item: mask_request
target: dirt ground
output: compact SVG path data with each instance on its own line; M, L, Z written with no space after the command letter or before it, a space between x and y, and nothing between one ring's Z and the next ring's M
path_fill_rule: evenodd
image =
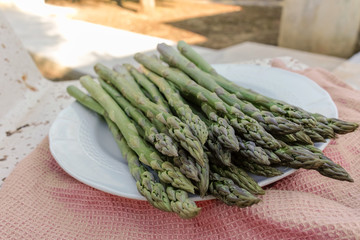
M213 3L196 3L196 1L183 1L157 0L155 10L151 12L143 12L138 1L121 1L120 7L118 1L102 0L47 0L46 2L50 4L75 8L77 12L72 18L117 28L130 31L177 41L184 40L189 43L215 49L219 49L234 45L246 41L250 41L274 45L276 45L278 36L281 12L281 7L277 6L238 6Z

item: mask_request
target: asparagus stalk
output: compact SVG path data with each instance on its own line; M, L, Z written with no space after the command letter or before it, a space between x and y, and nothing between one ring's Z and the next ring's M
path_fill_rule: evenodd
M213 121L212 122L209 126L211 131L216 139L226 148L232 151L239 151L239 143L235 134L235 131L228 122L227 120L217 115L216 111L210 106L206 103L202 103L201 106L202 111L205 113L209 120Z
M167 186L165 191L164 185L160 183L156 182L155 178L151 172L147 171L145 167L140 162L136 154L130 148L127 144L124 138L117 127L109 118L105 118L106 121L121 151L124 158L127 159L129 168L132 175L135 178L138 191L155 207L161 210L175 212L182 218L188 219L197 216L200 210L193 201L188 198L188 193L180 189L175 189L171 186Z
M170 136L177 140L181 146L187 150L202 167L206 164L206 160L204 157L202 145L198 139L194 136L188 126L179 119L165 111L163 108L157 105L139 93L140 90L135 81L133 84L131 79L127 79L121 75L115 72L101 64L95 64L95 71L101 78L111 82L121 93L125 98L130 101L132 105L136 106L150 118L155 118L160 121L167 126Z
M261 164L268 165L270 164L269 155L263 148L256 146L257 145L253 142L249 141L244 141L241 137L237 136L238 139L240 150L238 153L250 161Z
M302 146L292 146L286 145L279 149L274 152L280 157L281 161L280 165L287 166L293 168L294 168L317 169L323 165L324 163L325 162L321 161L320 157L310 151Z
M200 181L199 176L199 169L198 169L194 159L190 156L188 154L185 150L181 149L180 148L178 152L179 154L178 156L173 158L173 161L174 163L187 178L191 179L196 182L198 182Z
M235 94L240 99L246 100L256 105L259 105L264 107L270 111L282 115L296 123L309 127L309 128L316 127L318 121L332 128L335 133L340 134L344 134L349 133L357 129L359 125L358 123L344 121L336 118L328 118L318 113L310 113L300 108L281 101L264 96L253 91L243 88L231 82L216 72L216 70L188 45L183 41L178 42L178 48L180 52L201 69L215 77L217 83L231 93ZM329 135L321 135L326 138L330 138L329 130L327 130Z
M231 179L223 177L216 173L210 173L211 179L209 189L210 193L220 200L228 205L235 205L242 208L250 206L259 202L261 200L256 197L246 190L236 185Z
M158 172L159 177L162 181L170 184L175 187L180 188L189 192L194 193L195 187L180 171L169 162L163 161L156 151L140 137L135 127L127 116L111 97L89 76L80 77L80 82L82 85L90 94L104 109L108 113L108 117L115 123L125 138L131 149L139 156L139 160L153 169Z
M278 176L282 174L282 172L276 168L271 166L259 164L254 162L247 161L244 159L240 157L235 157L232 159L235 165L253 174L261 176L269 177L273 177Z
M205 124L197 115L193 113L190 107L185 103L180 95L175 91L173 89L165 79L154 73L150 71L145 68L142 68L142 71L149 80L153 82L164 95L168 101L170 105L176 112L178 117L188 125L194 134L194 135L198 137L202 144L206 142L208 135L207 128Z
M303 130L306 135L309 136L312 142L326 142L326 140L317 132L312 129L306 128Z
M275 138L282 141L286 143L294 143L311 144L309 145L313 144L313 142L311 138L306 134L304 130L298 132L297 133L284 135L276 135ZM317 134L316 137L319 137ZM314 138L315 134L313 137ZM320 140L319 138L318 140Z
M209 131L209 135L208 140L206 146L208 147L212 154L214 154L215 158L223 164L223 165L228 166L231 164L231 151L223 147L220 143L215 137L212 133L213 132Z
M335 138L335 133L333 129L330 125L327 125L318 121L316 127L312 129L323 137L323 138L328 139Z
M177 146L171 137L163 133L159 133L153 125L147 118L143 113L134 107L114 88L112 86L101 80L100 79L100 83L102 87L119 105L139 126L143 128L147 140L154 145L157 150L161 153L167 156L178 156Z
M151 57L141 53L137 53L134 57L137 62L141 63L145 67L150 70L168 80L174 83L179 89L182 93L186 93L193 96L197 99L202 102L206 101L216 110L225 114L233 114L240 117L244 114L236 108L224 103L215 93L211 92L192 81L187 75L183 74L179 71L177 71L162 64L157 60Z
M357 123L344 121L336 118L328 118L318 113L312 113L312 115L317 121L322 123L332 128L335 133L340 134L346 134L354 131L358 128L359 124Z
M276 164L281 162L280 158L272 151L268 149L262 149L267 155L269 160L271 164Z
M286 103L282 101L270 98L257 93L248 89L246 89L230 81L216 72L216 70L188 45L184 41L180 41L178 44L179 51L191 61L204 71L214 76L215 81L226 90L231 93L236 95L240 99L248 101L255 105L259 105L265 107L269 111L285 117L290 120L298 124L305 126L314 127L316 124L316 119L304 110L300 108Z
M107 116L106 113L106 112L102 106L93 98L85 93L75 86L71 85L66 89L69 95L73 97L80 103L84 106L93 111L97 113L102 116Z
M207 162L207 164L203 167L202 167L198 164L196 165L199 173L199 177L200 181L196 185L199 191L200 196L203 197L205 196L208 191L209 185L209 177L210 171L209 162ZM206 156L205 156L206 158L208 157Z
M217 111L227 116L232 126L238 130L242 135L250 140L256 141L257 143L269 148L274 149L280 147L278 142L258 124L243 114L240 110L225 103L214 93L207 90L194 82L185 74L181 72L165 66L161 64L157 61L150 57L140 53L136 53L135 58L136 60L147 68L174 83L182 93L187 94L196 99L199 103L206 102Z
M192 105L189 105L194 113L198 115L206 124L209 129L209 137L207 142L207 146L214 152L217 153L216 156L219 159L225 159L222 161L224 165L228 165L230 162L231 153L230 152L239 150L239 143L236 136L233 128L229 125L227 120L218 116L215 111L208 105L205 103L201 104L203 111L202 113L196 108ZM203 112L209 117L207 119L203 113Z
M136 154L128 145L115 123L110 120L102 106L97 103L93 98L87 95L74 86L69 86L67 90L71 96L78 100L81 104L98 113L104 117L113 136L123 156L127 161L130 172L136 181L138 191L148 200L150 204L159 209L165 211L173 211L183 218L191 218L197 216L200 210L193 201L188 198L188 194L184 191L167 185L166 190L162 184L156 181L154 175L143 166L139 160Z
M192 218L198 215L201 209L197 207L196 203L188 198L188 194L184 191L179 189L174 189L173 187L169 186L166 189L167 196L169 197L172 211L173 211L178 214L181 218L187 219Z
M139 85L143 87L149 94L152 101L162 106L170 113L171 113L170 107L156 86L147 79L144 75L139 72L136 68L129 64L124 64L123 66L127 69ZM112 68L116 71L117 71L121 73L123 71L121 70L122 66L118 65L117 65Z
M211 164L211 171L220 175L220 176L230 178L236 184L240 187L243 188L251 193L256 195L259 194L263 195L265 192L258 184L253 178L252 178L242 169L233 165L229 167L225 167L225 166L221 167L215 164Z
M163 43L162 44L158 44L157 48L167 63L180 69L186 73L190 76L200 85L206 88L210 91L214 92L226 103L239 109L244 113L257 121L269 132L279 134L288 134L296 132L302 129L302 126L292 122L284 118L280 117L275 117L271 112L265 111L261 111L248 102L243 101L238 98L233 94L230 93L218 84L215 80L213 76L205 72L200 69L193 63L179 53L171 47Z
M127 145L126 141L120 132L116 124L111 121L107 116L105 119L123 156L127 161L130 172L136 181L136 185L139 192L147 199L150 204L159 209L168 212L172 211L171 204L165 189L163 185L155 180L155 178L151 172L147 171L145 167L141 164L135 152Z
M338 164L334 163L331 159L325 156L322 151L314 146L310 145L303 146L315 154L320 157L320 159L325 163L317 169L316 170L321 174L324 176L339 180L345 181L352 182L354 181L346 170Z
M195 113L206 123L209 129L208 132L208 138L205 146L206 150L211 151L211 153L207 152L207 155L212 154L214 154L215 158L219 161L224 165L226 166L230 165L231 161L231 149L227 148L222 143L219 139L222 136L217 136L216 130L217 129L212 126L216 124L217 123L213 123L209 120L199 111L193 106L189 105L193 111Z
M172 211L171 202L169 199L164 187L161 183L156 182L155 178L151 172L147 171L145 167L141 163L138 158L135 152L129 147L120 131L114 122L111 121L108 116L103 107L94 99L83 92L75 86L69 86L67 89L68 93L72 96L79 102L83 105L92 110L103 116L123 156L127 161L130 172L136 181L136 185L139 192L148 200L150 204L159 209L165 211ZM185 213L178 210L179 215Z

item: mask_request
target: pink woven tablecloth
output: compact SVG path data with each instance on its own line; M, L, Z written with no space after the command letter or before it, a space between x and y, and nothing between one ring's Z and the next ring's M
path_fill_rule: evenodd
M324 177L314 171L300 170L288 177L266 188L266 193L259 204L243 209L227 206L216 200L211 200L197 203L202 209L200 216L190 220L184 220L171 213L165 213L155 209L146 202L117 197L94 189L72 178L61 169L52 156L49 150L49 142L47 138L28 156L20 162L12 173L6 180L0 191L0 239L188 239L341 239L360 239L360 135L359 131L333 139L324 152L329 157L344 167L354 179L354 183L342 182ZM360 94L323 69L308 69L301 73L315 81L330 93L338 108L341 119L360 122ZM275 62L275 66L282 66L280 62Z

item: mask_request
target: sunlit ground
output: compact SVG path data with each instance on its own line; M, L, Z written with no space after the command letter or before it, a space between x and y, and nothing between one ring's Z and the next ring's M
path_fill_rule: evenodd
M45 3L33 0L11 0L21 4L21 12L10 8L7 12L7 17L16 24L15 29L18 35L30 52L43 75L49 79L77 79L77 74L73 70L92 65L98 59L109 59L132 55L135 49L139 51L146 51L154 48L154 42L149 41L138 41L138 37L123 31L118 31L116 37L113 30L101 26L109 26L119 29L175 41L184 40L189 43L215 49L223 48L247 41L276 45L277 41L281 11L281 7L237 6L211 3L201 4L188 1L164 1L158 0L155 11L146 13L142 12L139 3L135 1L123 1L123 7L118 6L115 1L97 0L83 0L74 3L70 0L50 0ZM90 26L81 21L70 21L69 18L99 24ZM125 44L126 48L120 45L117 49L117 44ZM7 0L0 0L0 8L2 2Z
M251 41L275 45L277 44L277 40L281 13L281 7L277 6L239 6L211 3L196 3L189 1L157 1L157 5L155 11L148 13L143 13L137 1L123 1L123 7L118 6L115 1L105 1L83 0L73 4L71 1L57 0L48 0L47 3L70 7L76 9L76 13L72 15L73 18L126 30L176 41L180 40L184 40L190 43L217 49L226 47L246 41Z

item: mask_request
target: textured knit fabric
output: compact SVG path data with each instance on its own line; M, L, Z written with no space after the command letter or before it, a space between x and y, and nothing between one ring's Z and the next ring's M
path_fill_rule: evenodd
M265 188L266 192L259 204L243 209L228 206L216 200L198 202L198 206L202 208L201 213L196 218L188 220L181 219L175 214L162 212L152 207L145 201L132 200L108 194L88 186L72 178L60 168L49 151L49 142L47 138L28 156L20 162L12 173L6 180L0 191L0 239L168 239L292 239L360 239L360 133L358 129L356 132L341 136L331 142L323 152L335 162L341 164L352 176L354 183L344 182L324 177L315 171L301 170ZM323 69L307 69L303 74L312 79L330 93L338 108L340 119L360 122L360 94ZM282 63L274 61L274 66L283 67Z

